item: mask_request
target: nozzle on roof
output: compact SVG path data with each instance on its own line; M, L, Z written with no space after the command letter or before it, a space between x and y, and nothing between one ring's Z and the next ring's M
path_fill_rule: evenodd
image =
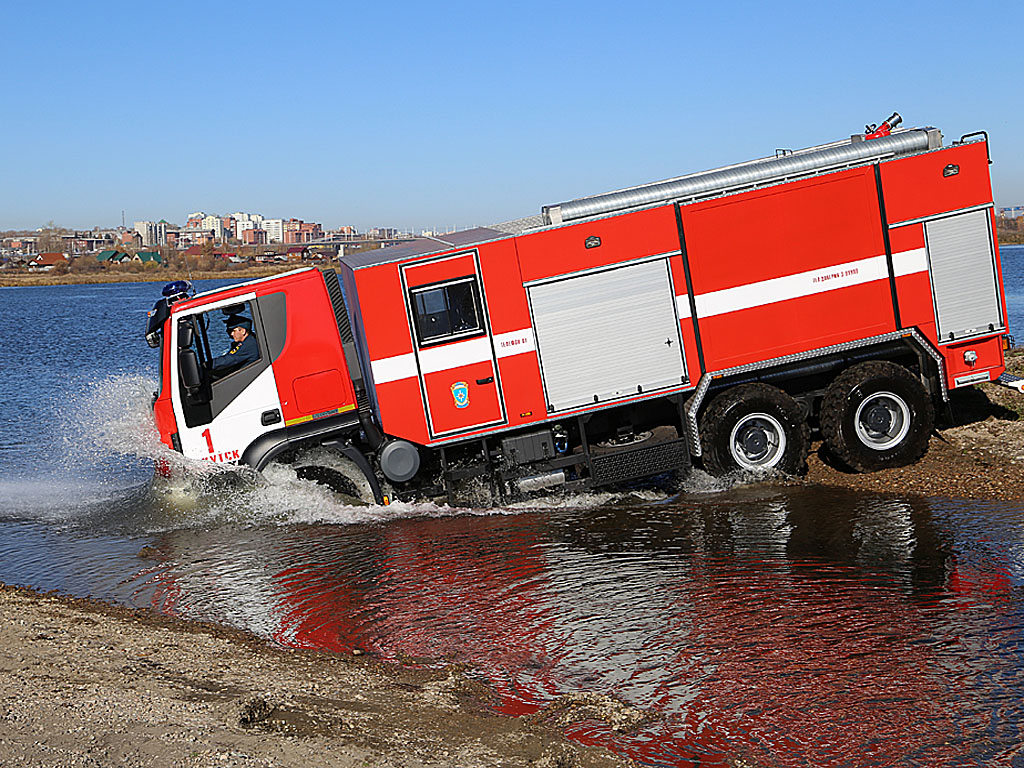
M873 124L865 126L865 139L874 139L890 135L892 130L895 130L902 122L902 117L898 112L894 112L891 116L884 121L881 125L877 127Z

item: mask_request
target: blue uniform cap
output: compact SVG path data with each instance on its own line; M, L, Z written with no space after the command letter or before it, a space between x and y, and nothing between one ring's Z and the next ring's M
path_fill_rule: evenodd
M228 317L224 320L227 332L230 333L235 327L244 327L247 331L252 332L252 325L251 320L245 317L237 315L233 315Z

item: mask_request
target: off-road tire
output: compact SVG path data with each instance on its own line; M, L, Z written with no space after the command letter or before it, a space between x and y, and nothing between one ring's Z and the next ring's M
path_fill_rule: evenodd
M805 470L810 440L808 427L802 409L793 398L778 388L762 383L751 383L734 387L717 396L708 406L700 420L702 459L705 470L718 477L737 470L758 472L777 471L789 474L802 474ZM748 441L741 440L744 429L748 434ZM760 442L764 444L763 454L759 449ZM769 438L767 443L759 438Z
M820 429L826 449L844 464L858 472L871 472L890 467L905 466L918 460L925 454L934 425L934 407L931 399L920 380L904 366L889 361L870 361L855 365L840 374L826 390L820 410Z
M299 456L293 466L297 476L304 480L310 480L327 487L342 497L348 503L363 505L371 505L375 503L372 487L356 464L340 453L327 448L320 447Z

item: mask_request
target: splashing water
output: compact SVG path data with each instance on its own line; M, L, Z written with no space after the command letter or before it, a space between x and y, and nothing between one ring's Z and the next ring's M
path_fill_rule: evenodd
M198 528L223 523L259 526L323 523L343 525L373 523L411 517L505 513L509 510L480 510L421 502L398 502L386 507L357 503L312 480L300 478L293 466L273 464L260 475L245 467L226 466L188 458L164 445L159 439L150 404L156 381L143 375L121 375L95 379L76 396L67 398L67 407L60 415L60 457L55 463L65 468L59 484L38 474L5 486L25 501L20 511L44 512L44 518L95 520L97 511L130 513L133 526L150 533L180 528ZM319 461L316 448L304 460Z
M68 409L61 416L63 447L66 459L72 461L102 464L116 458L124 460L154 458L160 454L162 448L149 405L151 394L156 389L156 382L143 375L120 375L92 380L79 398L72 398Z
M585 509L621 504L660 504L675 498L660 490L596 491L572 494L556 493L496 507L488 491L467 505L452 506L428 501L394 502L388 506L367 505L297 473L294 465L273 464L259 475L244 467L227 466L187 458L160 442L151 407L156 380L142 374L121 374L97 378L62 399L66 406L57 414L56 456L49 471L33 470L31 474L0 481L8 501L4 512L75 524L115 521L149 533L182 528L199 528L223 523L251 526L377 524L405 518L519 514L525 511L549 509ZM684 494L715 494L751 480L750 476L715 478L696 470L687 475L680 490ZM295 465L323 463L323 449L311 449Z
M121 375L93 381L55 398L60 405L54 409L52 423L39 426L38 441L47 440L47 427L52 435L47 442L42 461L21 460L5 470L0 484L5 500L3 513L8 516L28 516L70 522L99 510L109 511L137 505L147 493L152 473L152 459L159 446L151 415L145 407L154 383L144 375Z

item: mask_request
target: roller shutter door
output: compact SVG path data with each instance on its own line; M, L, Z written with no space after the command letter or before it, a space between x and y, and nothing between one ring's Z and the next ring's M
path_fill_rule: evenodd
M1003 327L995 269L994 253L990 228L990 213L985 209L929 221L925 225L926 241L940 341L947 341Z
M530 285L528 291L545 391L550 410L557 411L608 401L678 385L686 380L679 325L668 260L659 259L652 261Z

